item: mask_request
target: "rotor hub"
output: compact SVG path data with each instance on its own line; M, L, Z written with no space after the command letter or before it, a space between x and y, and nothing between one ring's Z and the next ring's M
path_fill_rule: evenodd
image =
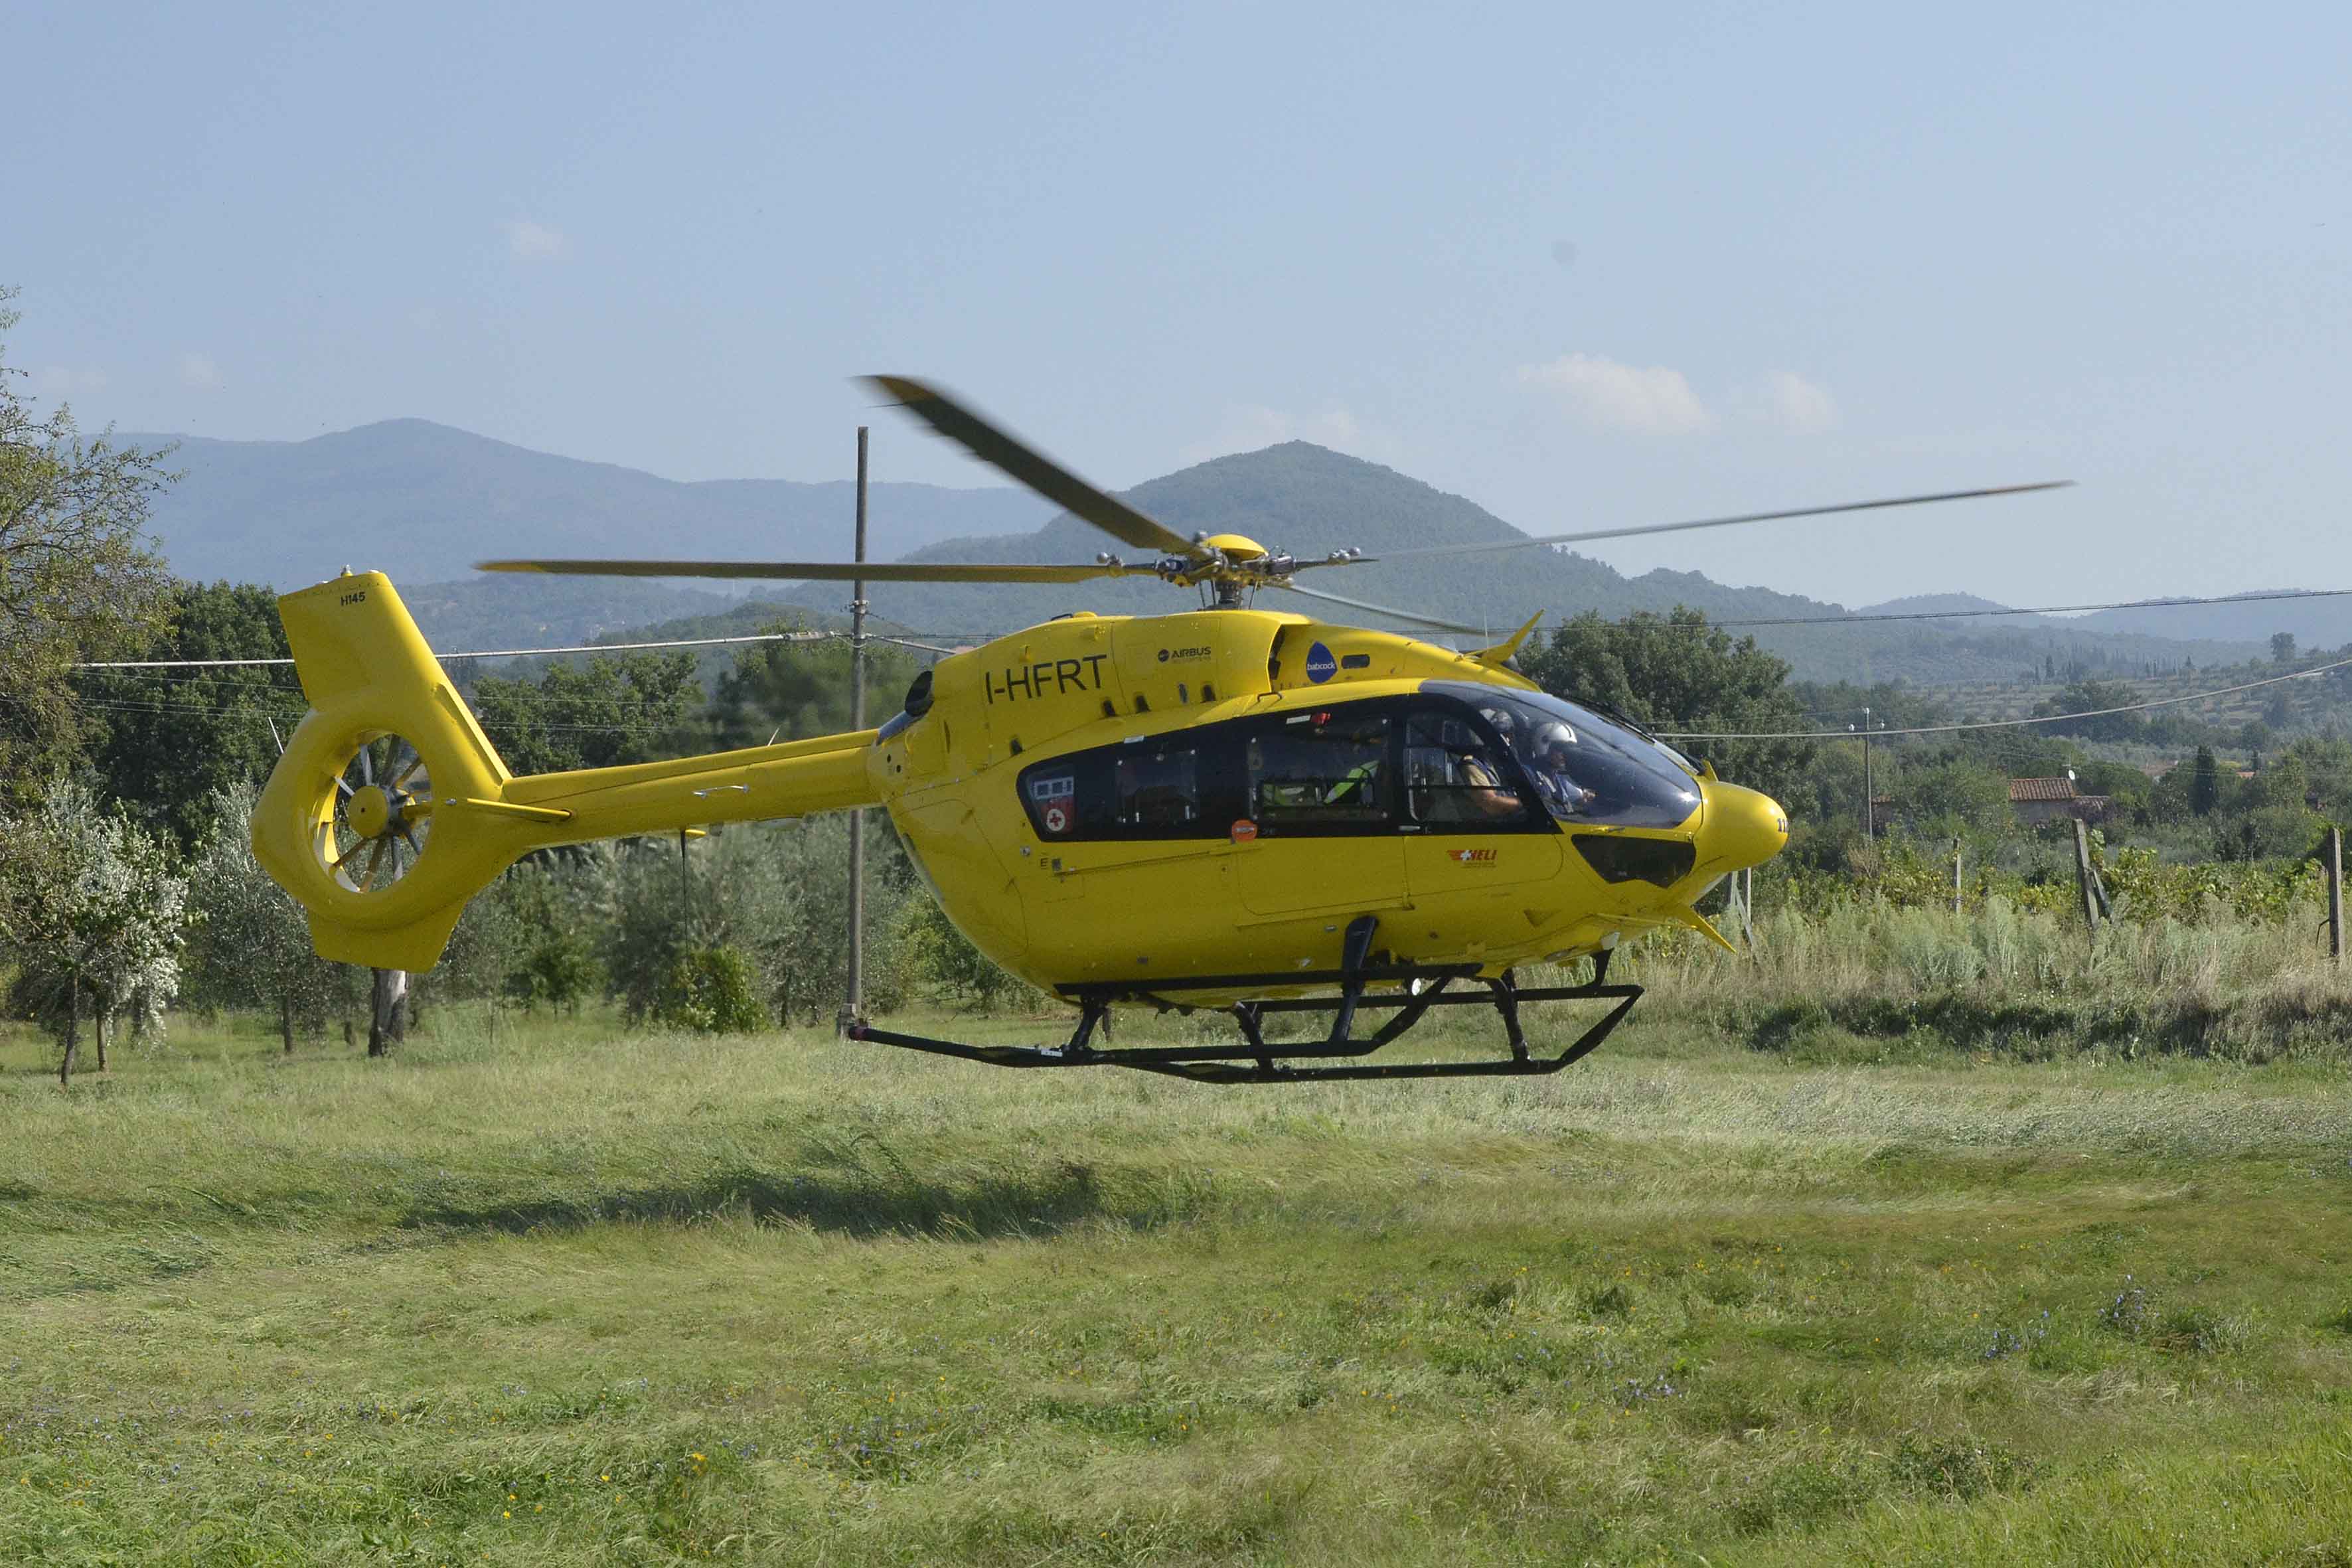
M345 804L345 818L352 831L366 839L377 839L394 827L397 811L389 791L383 785L370 784L354 790Z

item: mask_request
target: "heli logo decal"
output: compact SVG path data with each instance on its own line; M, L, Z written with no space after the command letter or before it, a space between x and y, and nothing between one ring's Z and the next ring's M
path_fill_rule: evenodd
M1496 859L1496 851L1492 848L1464 848L1451 853L1451 858L1463 864L1482 863L1491 863Z
M1077 658L1065 658L1007 668L1001 682L992 672L983 672L983 689L991 706L1002 696L1007 700L1052 696L1073 690L1084 691L1102 689L1100 667L1109 656L1098 654Z
M1191 661L1213 658L1213 649L1205 645L1174 648L1161 648L1158 654L1158 661L1163 663L1173 661Z
M1339 667L1338 661L1327 646L1318 641L1311 645L1307 656L1305 669L1310 682L1320 683L1329 680L1337 673Z

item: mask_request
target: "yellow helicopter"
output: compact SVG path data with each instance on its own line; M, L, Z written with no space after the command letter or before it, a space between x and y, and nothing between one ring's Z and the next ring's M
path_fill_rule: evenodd
M879 729L646 764L517 777L508 771L382 573L350 574L280 598L281 616L311 710L289 740L252 817L257 858L309 914L315 948L330 960L421 972L436 963L466 902L529 851L587 840L882 805L945 914L993 962L1080 1008L1072 1037L1056 1047L982 1047L855 1025L852 1037L1011 1067L1117 1065L1216 1083L1556 1072L1598 1046L1642 994L1606 978L1616 944L1643 929L1679 925L1724 941L1693 906L1727 874L1766 862L1787 843L1787 816L1769 796L1722 780L1627 720L1551 697L1509 665L1530 629L1476 651L1251 606L1259 590L1276 590L1444 632L1473 629L1307 587L1295 577L1373 560L1356 550L1297 559L1235 534L1181 536L1054 463L927 383L879 376L871 383L945 437L1150 559L1036 565L565 560L492 561L487 570L660 576L1043 584L1143 575L1201 591L1202 608L1141 618L1076 612L939 659ZM1508 1055L1476 1061L1366 1061L1438 1005L1491 1004L1502 1018ZM1113 1048L1107 1022L1117 1005L1229 1011L1238 1026L1232 1042ZM2018 492L2028 485L1387 553L1379 559L1492 551ZM1605 1016L1556 1056L1530 1051L1517 1008L1556 999L1613 1002ZM1517 966L1590 957L1589 983L1522 988ZM1329 1030L1309 1041L1269 1041L1265 1020L1287 1013L1329 1013ZM1353 1026L1366 1008L1391 1014L1370 1034Z

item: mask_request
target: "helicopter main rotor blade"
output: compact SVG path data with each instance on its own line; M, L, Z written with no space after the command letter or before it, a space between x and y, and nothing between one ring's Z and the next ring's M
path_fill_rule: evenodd
M1633 526L1464 544L1406 548L1358 557L1364 562L1490 552L1528 547L1722 527L1740 524L2018 494L2071 487L2070 479L1920 495L1655 524ZM1327 563L1319 561L1302 561L1301 565ZM1328 563L1344 564L1351 561L1336 561Z
M1276 580L1266 585L1307 597L1376 614L1431 629L1464 633L1479 633L1481 628L1424 616L1417 613L1345 597L1318 590L1303 587L1290 581Z
M944 436L1037 494L1128 544L1166 555L1189 558L1200 552L1190 541L1065 468L925 382L902 376L874 375L862 378Z
M477 569L494 572L661 577L896 582L1068 584L1129 575L1154 575L1152 567L1096 564L958 564L952 563L667 561L584 559L525 559L477 562Z

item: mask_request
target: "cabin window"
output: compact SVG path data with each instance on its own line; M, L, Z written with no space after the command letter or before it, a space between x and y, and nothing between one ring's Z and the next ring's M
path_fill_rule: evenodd
M1229 829L1233 810L1217 811L1214 759L1202 752L1197 734L1188 733L1099 747L1033 765L1020 773L1019 785L1023 807L1039 837L1048 842L1220 837Z
M1407 821L1419 829L1449 832L1513 831L1535 821L1520 785L1521 775L1494 735L1466 713L1446 708L1416 710L1406 720L1403 753L1404 810Z
M1124 831L1182 829L1201 820L1202 805L1199 786L1197 753L1192 747L1157 749L1147 744L1124 748L1117 754L1112 772L1115 827Z
M1253 725L1244 751L1250 814L1263 834L1385 833L1394 825L1393 787L1389 754L1390 721L1386 714L1354 709L1295 713Z

